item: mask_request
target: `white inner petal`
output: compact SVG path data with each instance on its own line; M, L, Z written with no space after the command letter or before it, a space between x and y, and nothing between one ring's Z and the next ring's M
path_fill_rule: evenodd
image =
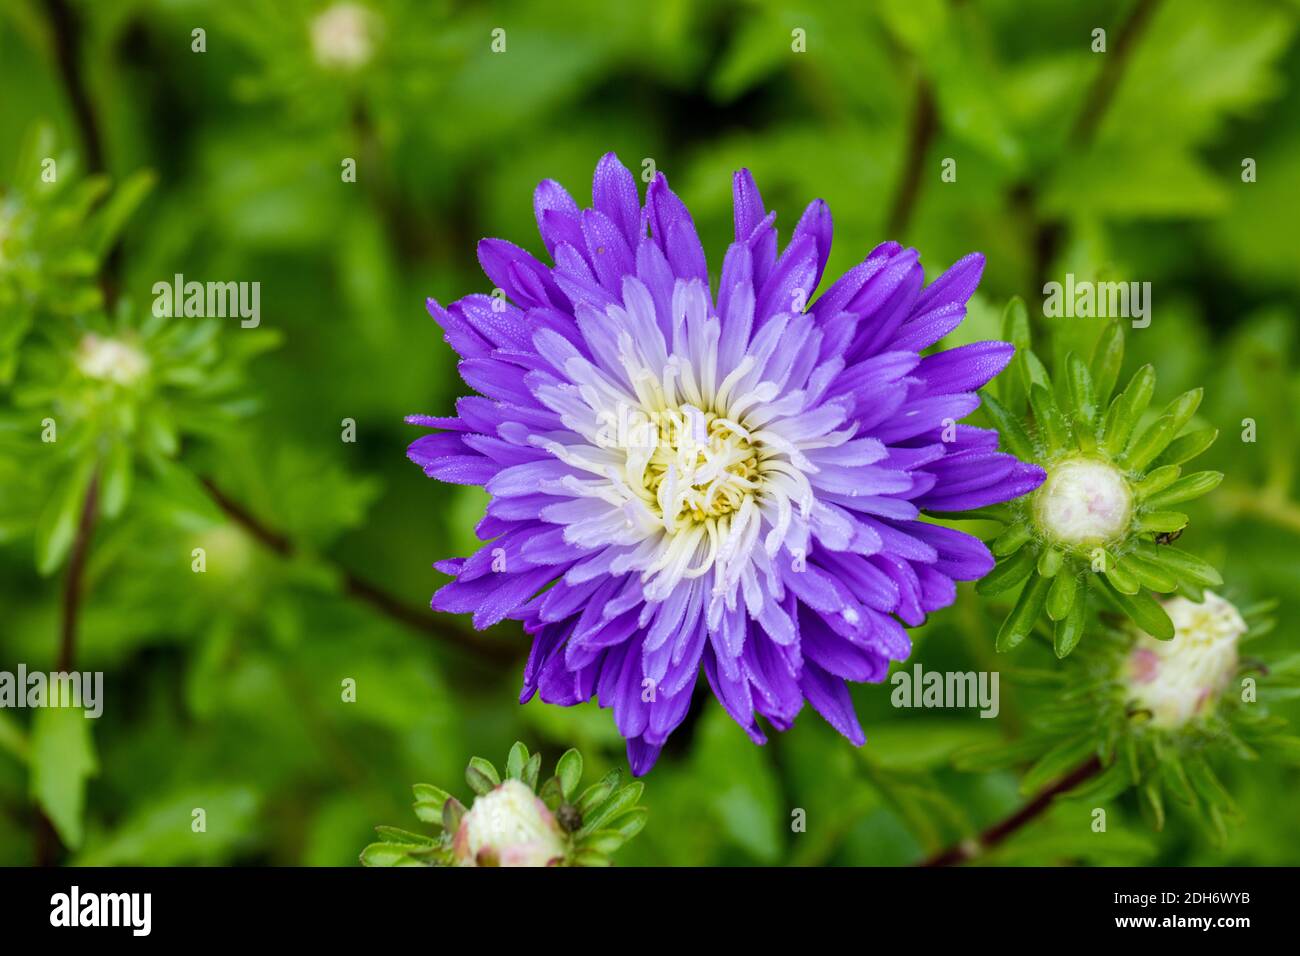
M813 495L807 474L816 471L804 451L842 444L854 433L835 407L822 406L809 413L810 396L763 377L780 338L778 329L762 328L750 352L727 368L719 365L720 326L702 282L678 280L672 298L671 321L661 326L650 294L631 276L624 283L624 307L610 306L605 316L584 315L584 324L604 323L602 338L608 346L589 359L555 336L539 344L572 384L539 389L539 397L560 415L570 434L538 436L532 442L585 473L562 481L563 493L606 503L609 511L568 524L565 539L585 547L613 544L636 546L610 563L613 571L640 571L648 602L663 601L682 583L712 574L709 617L716 621L723 605L734 610L740 590L752 614L762 608L757 572L773 579L772 559L784 548L806 547ZM769 323L784 327L788 319L774 316Z

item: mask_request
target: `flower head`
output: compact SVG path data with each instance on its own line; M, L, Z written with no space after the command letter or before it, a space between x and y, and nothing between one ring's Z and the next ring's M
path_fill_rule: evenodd
M481 395L460 399L455 418L412 417L410 421L443 430L414 441L408 455L435 479L484 486L492 498L477 533L490 543L475 555L437 565L456 579L434 595L435 609L472 614L477 628L516 618L534 638L521 696L569 706L594 697L612 709L635 773L645 773L686 713L701 668L718 700L756 743L765 741L757 717L785 730L807 701L852 742L864 742L845 681L877 682L911 650L905 629L954 600L955 581L979 578L994 565L986 546L962 532L919 520L922 510L953 512L1005 501L1036 488L1044 471L997 452L997 432L954 424L978 406L978 389L1011 359L1012 345L988 341L922 357L920 353L958 326L983 269L982 256L969 255L927 286L916 251L884 243L813 301L830 250L832 217L820 199L808 207L779 256L776 229L747 170L734 176L735 238L724 257L716 297L691 215L659 174L641 203L632 174L610 153L596 167L592 208L582 209L557 182L540 183L533 204L552 267L502 239L480 242L479 261L500 293L428 306L459 355L462 378Z
M131 386L149 370L149 357L137 347L119 339L102 337L91 331L83 336L77 348L76 365L86 377L123 386Z
M1138 709L1150 711L1152 725L1166 729L1175 729L1208 712L1237 671L1239 639L1247 632L1247 625L1236 607L1215 593L1206 591L1203 603L1195 603L1183 597L1175 597L1165 603L1165 609L1174 624L1175 636L1166 642L1144 634L1140 635L1127 661L1127 687L1130 699Z
M373 55L375 26L373 13L367 8L351 2L340 2L323 11L311 21L310 30L313 53L318 64L323 68L342 71L353 71L367 64Z

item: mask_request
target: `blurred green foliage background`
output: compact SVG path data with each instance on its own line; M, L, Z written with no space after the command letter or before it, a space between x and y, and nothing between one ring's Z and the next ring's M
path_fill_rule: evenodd
M0 711L0 863L351 865L379 822L410 826L410 784L424 779L464 794L462 769L472 753L499 761L517 737L551 760L576 744L596 774L625 760L608 713L515 704L527 642L512 625L464 643L467 624L421 611L440 579L430 563L471 549L481 493L434 484L404 459L409 412L447 414L464 387L423 301L491 291L473 256L478 238L499 235L540 254L530 198L536 181L555 177L581 199L598 156L612 148L636 172L650 159L691 206L716 271L731 230L731 170L748 165L787 231L810 198L826 198L837 221L832 277L887 238L917 246L931 275L972 249L988 256L984 284L954 342L995 337L1006 298L1024 295L1045 352L1089 347L1099 322L1042 317L1042 283L1065 276L1153 283L1152 325L1129 335L1125 377L1146 360L1159 370L1159 403L1196 384L1207 387L1200 418L1223 432L1204 465L1228 473L1222 488L1195 507L1185 542L1223 568L1232 600L1281 599L1280 626L1254 653L1286 649L1300 596L1300 489L1296 489L1297 311L1300 306L1300 3L1271 0L1035 4L1009 0L886 0L866 4L355 1L323 36L324 0L3 0L0 18L0 171L0 393L0 669L52 669L59 660L66 550L88 480L82 446L33 445L48 407L111 417L135 400L130 445L101 476L123 500L100 515L86 561L74 667L106 672L102 719L41 728L28 711ZM891 708L888 685L854 688L869 744L857 751L807 710L792 731L757 749L706 694L646 782L650 825L618 858L622 864L906 864L988 824L1022 802L1015 773L957 773L949 759L961 747L1018 735L1026 712L1052 704L1003 681L1001 716ZM991 858L1003 863L1297 864L1296 769L1242 762L1222 768L1246 817L1220 846L1176 815L1154 834L1126 800L1114 804L1107 834L1091 833L1085 808L1064 801ZM148 395L83 395L56 374L77 340L59 332L113 298L132 328L146 322L154 282L187 279L261 282L261 328L226 318L151 352L171 377ZM914 659L929 669L1002 669L992 647L1000 609L967 591L914 635ZM120 235L102 196L40 201L40 158L57 156L60 182L103 172L139 206ZM207 833L190 831L194 807L206 809ZM193 548L206 549L207 573L191 572ZM1256 420L1258 441L1241 442L1243 418ZM791 832L793 809L806 809L807 832ZM356 680L356 703L341 701L343 679ZM1106 53L1092 51L1095 28L1107 31ZM356 443L342 441L343 419L355 420ZM944 159L955 159L956 181L941 181Z

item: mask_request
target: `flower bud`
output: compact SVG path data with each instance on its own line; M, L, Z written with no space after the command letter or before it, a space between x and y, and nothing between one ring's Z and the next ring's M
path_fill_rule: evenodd
M1128 529L1132 516L1132 495L1126 480L1116 468L1100 460L1076 457L1049 467L1047 479L1036 494L1034 501L1035 518L1040 530L1057 543L1071 547L1104 543L1122 535Z
M87 333L79 343L76 354L76 364L83 374L90 378L126 386L134 384L149 368L148 356L135 347L117 339L104 338L94 333Z
M1175 636L1167 642L1141 633L1126 663L1125 678L1130 699L1136 708L1150 712L1151 725L1167 729L1182 727L1194 718L1210 713L1216 700L1235 674L1238 662L1238 640L1248 627L1232 603L1211 592L1206 592L1204 603L1198 604L1179 596L1163 603L1175 627Z
M533 867L554 865L564 860L566 846L562 831L553 814L525 783L509 778L488 793L478 797L463 818L453 840L453 848L456 864L464 866L502 866Z
M373 53L373 13L358 4L345 2L333 5L315 17L310 28L313 53L318 64L323 68L347 71L358 69L368 63Z

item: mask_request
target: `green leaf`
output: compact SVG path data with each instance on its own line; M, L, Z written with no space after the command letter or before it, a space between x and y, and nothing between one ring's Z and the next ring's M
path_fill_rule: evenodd
M1162 452L1173 439L1179 427L1173 416L1163 415L1150 425L1133 440L1126 451L1116 459L1126 464L1130 469L1140 472Z
M1188 524L1188 517L1184 513L1172 511L1150 511L1139 515L1137 526L1141 532L1172 533L1180 530Z
M575 749L570 749L563 754L557 763L556 776L560 782L561 791L565 800L571 802L580 782L583 770L583 760L581 754Z
M1025 412L1029 379L1024 357L1030 348L1030 329L1027 310L1024 302L1018 295L1008 302L1002 318L1002 338L1016 347L1016 353L1008 369L997 381L998 395L1001 401L1001 407L1013 421ZM1028 457L1015 451L1018 457Z
M413 788L415 799L414 807L416 816L423 822L441 824L444 806L449 798L449 794L437 787L429 784L416 784Z
M1071 568L1067 567L1055 575L1046 602L1046 610L1050 619L1058 622L1065 618L1074 604L1078 587L1078 579Z
M522 742L516 741L512 746L507 759L506 768L507 778L521 780L523 776L523 772L529 758L529 753L527 748Z
M1138 547L1144 557L1150 558L1173 570L1181 577L1185 577L1205 587L1216 587L1222 585L1224 579L1215 567L1194 554L1171 546L1143 543Z
M975 584L976 592L982 595L994 595L1013 588L1034 571L1036 560L1033 548L1021 548L1011 556L999 562L992 571Z
M384 838L384 843L405 844L417 847L432 847L436 845L436 840L432 837L390 826L380 825L375 828L377 833Z
M1078 418L1090 425L1095 421L1097 411L1092 376L1085 362L1077 354L1070 352L1066 359L1068 391L1073 408Z
M1009 651L1021 643L1033 628L1043 608L1051 580L1034 574L1025 585L1013 610L1003 622L996 639L996 647L999 652Z
M155 185L156 175L148 170L139 170L123 180L99 209L94 225L94 250L99 257L105 255L127 222Z
M363 866L370 867L391 867L401 865L411 860L410 852L413 846L403 843L374 843L369 845L362 851L360 859Z
M1145 503L1148 507L1159 509L1203 496L1218 486L1224 477L1223 472L1211 471L1201 471L1186 476L1176 481L1164 490L1148 498Z
M1037 564L1037 571L1040 576L1047 578L1053 578L1061 568L1064 560L1061 552L1048 546L1041 551Z
M500 782L495 768L487 761L482 758L474 757L466 770L466 778L467 782L476 795L484 795L492 791Z
M1139 552L1133 552L1126 555L1124 559L1126 566L1144 587L1160 593L1171 593L1177 589L1178 583L1176 576L1157 562L1151 560Z
M1140 585L1137 579L1118 557L1111 551L1106 552L1105 575L1109 582L1122 594L1131 595L1138 593Z
M1032 538L1032 530L1026 522L1018 522L1009 526L996 538L989 545L989 549L992 554L999 557L1004 557L1015 552Z
M1165 465L1151 471L1133 487L1134 495L1139 502L1166 488L1178 479L1182 469L1177 465Z
M624 812L632 809L640 799L644 790L644 784L640 781L634 781L618 790L606 801L588 814L584 814L582 827L579 833L580 837L601 829L616 819Z
M1097 578L1107 590L1112 600L1141 628L1153 637L1162 640L1173 639L1175 632L1173 623L1161 605L1149 594L1141 591L1134 595L1121 594L1103 577Z
M988 418L999 434L1002 449L1026 461L1035 461L1038 457L1038 452L1029 438L1020 420L986 391L981 393L982 405Z
M105 517L111 519L121 514L130 495L133 473L133 459L129 445L124 441L119 440L114 442L106 454L103 469L101 504Z
M1079 587L1074 594L1073 600L1067 613L1057 620L1053 633L1053 649L1058 659L1063 659L1070 654L1082 638L1087 619L1087 607L1088 597L1086 587ZM1073 577L1069 575L1058 575L1058 577Z
M1103 408L1110 401L1122 364L1124 352L1124 334L1118 322L1111 322L1106 326L1095 345L1091 361L1091 375L1093 382L1096 404Z
M1132 433L1151 399L1155 383L1155 370L1149 363L1138 370L1122 393L1112 402L1104 423L1103 450L1114 459L1125 448Z
M1192 431L1177 438L1169 445L1157 460L1160 465L1181 464L1198 456L1210 447L1218 437L1219 431L1214 428L1204 428Z
M522 771L521 780L525 783L536 792L539 777L541 762L541 757L540 752L532 754Z
M460 823L466 811L466 807L453 797L448 797L444 804L442 814L442 826L447 833L454 834L459 828Z
M578 810L585 818L588 812L601 803L603 803L619 784L622 778L622 770L616 767L608 772L595 783L588 787L579 798L576 806Z
M72 546L79 525L85 499L95 467L94 461L85 461L69 471L58 481L37 522L35 542L37 570L43 575L50 575L62 564Z
M1226 811L1230 815L1236 815L1236 808L1231 796L1202 756L1195 754L1186 759L1184 765L1189 779L1195 791L1208 806Z
M1039 429L1039 434L1047 448L1049 457L1067 449L1071 443L1069 428L1050 390L1042 385L1035 384L1030 387L1029 398L1035 421Z
M1163 415L1169 415L1177 424L1177 431L1189 422L1201 403L1204 390L1198 387L1185 392L1170 402L1163 412Z
M91 736L91 721L79 708L46 706L36 710L30 737L30 793L54 826L65 846L74 850L81 845L84 833L83 820L87 779L99 772Z

